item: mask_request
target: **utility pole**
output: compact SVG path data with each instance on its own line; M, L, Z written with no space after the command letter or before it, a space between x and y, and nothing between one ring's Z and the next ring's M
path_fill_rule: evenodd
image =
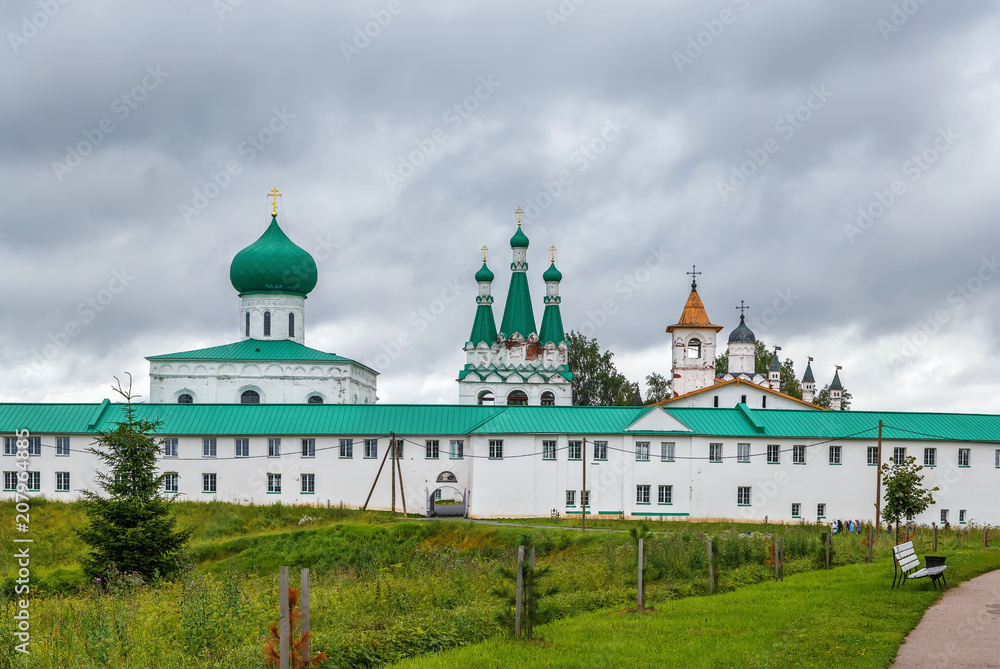
M879 419L878 430L877 463L877 476L876 499L875 505L876 509L875 528L876 526L875 536L878 537L881 523L880 519L881 499L881 477L882 455L882 434L883 422Z
M581 444L581 460L583 468L582 473L582 487L581 494L582 516L582 527L581 531L585 532L586 527L587 505L589 501L587 494L586 481L586 439L584 438Z
M403 510L404 518L406 518L407 514L404 489L403 480L400 461L397 454L396 461L396 465L399 477L399 482L400 492Z
M391 506L392 516L395 517L396 509L396 465L397 453L394 435L394 433L390 433L390 449L392 454L391 461L392 486L391 501Z
M388 449L385 453L369 493L363 506L362 511L366 510L369 502L374 491L375 487L383 469L390 452ZM390 451L392 447L391 440L390 441Z

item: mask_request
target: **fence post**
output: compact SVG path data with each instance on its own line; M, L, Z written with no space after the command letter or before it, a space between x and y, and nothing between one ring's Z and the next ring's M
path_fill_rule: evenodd
M637 604L639 612L643 612L645 608L645 599L643 575L644 559L644 540L640 537L638 540L638 579Z
M932 547L933 545L932 551L937 553L937 525L934 523L932 533Z
M779 540L777 536L774 539L774 575L775 581L779 581L779 567L780 563Z
M713 562L712 540L709 537L708 542L708 566L709 586L709 590L710 594L714 593L714 585Z
M783 566L784 559L783 540L783 536L779 542L780 554L781 558L780 559L780 578L783 582L784 572L784 564Z
M519 638L521 634L521 624L523 597L523 577L522 564L524 560L524 545L518 547L517 557L516 578L515 624L515 637Z
M873 545L873 540L874 530L873 526L869 526L868 541L867 560L868 564L872 562Z
M983 544L984 548L988 547L988 530L985 526L983 532Z
M962 528L958 528L958 549L961 549L962 545L962 536L963 532Z
M825 563L826 569L830 569L830 561L831 545L832 531L826 535L826 554Z
M301 626L302 644L300 652L300 656L305 669L309 669L310 665L309 614L309 569L304 567L301 571L301 589L300 593L301 611Z
M280 669L289 669L289 640L290 636L289 619L289 568L282 565L279 569L280 625L279 635L280 651Z

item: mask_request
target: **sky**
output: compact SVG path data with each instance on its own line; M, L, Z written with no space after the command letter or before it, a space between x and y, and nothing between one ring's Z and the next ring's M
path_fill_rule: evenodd
M854 409L1000 413L999 308L1000 2L949 3L932 0L784 3L761 0L605 3L581 0L487 3L392 0L365 3L196 1L159 3L12 0L0 6L1 44L0 263L5 269L0 328L0 401L93 402L111 396L112 378L130 372L140 395L148 395L148 356L228 343L239 339L239 300L228 279L231 258L263 233L271 216L267 192L278 187L278 222L317 262L320 282L306 301L306 344L376 367L380 402L457 403L457 380L475 311L475 274L488 245L497 323L501 320L517 207L523 208L532 296L539 325L549 248L557 248L564 324L613 351L619 370L644 387L648 373L670 373L670 341L664 329L679 318L696 264L700 294L724 344L745 300L749 327L803 372L808 355L821 388L839 366Z

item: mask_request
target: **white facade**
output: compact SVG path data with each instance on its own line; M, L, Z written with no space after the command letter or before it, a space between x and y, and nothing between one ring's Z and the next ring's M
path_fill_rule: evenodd
M877 445L875 438L834 441L807 437L736 437L646 432L655 424L677 423L665 413L648 415L636 423L637 432L601 434L541 434L405 435L401 466L408 511L423 514L435 489L446 488L446 497L468 492L468 514L477 517L507 517L579 514L583 471L586 467L591 514L640 518L765 520L787 522L873 518L877 466L868 462L869 450ZM178 473L178 493L185 499L203 501L214 499L244 503L330 503L358 507L364 502L389 443L387 436L304 434L249 435L217 434L177 437L177 458L161 457L161 471ZM933 448L935 466L925 468L925 485L940 488L930 509L915 520L921 523L941 522L944 509L950 523L1000 524L1000 443L899 440L883 441L883 462L900 446L922 461L926 448ZM38 494L51 499L76 500L79 488L95 489L96 457L80 451L92 444L93 434L37 434L43 445L40 456L30 457L28 471L38 472ZM369 507L384 510L390 507L390 484L386 467ZM586 440L585 459L570 459L569 443ZM70 455L55 455L56 437L69 437ZM248 438L248 458L236 457L236 438ZM16 472L14 456L6 455L0 462L5 474ZM57 473L68 475L69 492L56 492ZM365 439L377 439L376 457L365 457ZM280 456L266 457L271 439L280 439ZM267 491L274 476L280 474L281 492ZM313 439L315 450L303 453L302 439ZM312 492L302 492L304 475L311 475ZM206 474L213 474L214 492L205 492ZM205 439L214 439L214 456L206 454ZM793 462L797 445L802 448L803 465ZM436 483L447 472L454 474L454 483ZM432 457L426 441L437 441L437 457ZM350 453L340 450L345 440L351 440ZM450 446L461 441L461 458ZM959 449L968 449L968 460L960 460ZM661 486L669 486L669 498L662 497ZM13 499L13 490L4 490L2 498ZM769 445L777 462L768 462Z
M150 403L177 403L182 394L190 395L194 403L240 403L243 391L254 390L259 394L261 403L307 403L312 396L318 396L326 403L349 404L366 404L376 402L376 374L352 362L297 361L250 361L228 360L164 359L150 361Z
M272 339L287 339L304 345L305 339L304 296L288 294L245 293L240 295L242 316L241 333L242 340L253 339L261 340Z
M732 408L741 403L753 408L818 411L822 409L779 392L773 391L765 385L758 385L740 379L729 382L722 382L684 396L679 396L660 404L669 407L702 408Z
M675 326L672 331L672 362L673 378L672 387L675 394L681 395L713 385L715 381L716 340L717 330L711 327L707 328L679 327Z

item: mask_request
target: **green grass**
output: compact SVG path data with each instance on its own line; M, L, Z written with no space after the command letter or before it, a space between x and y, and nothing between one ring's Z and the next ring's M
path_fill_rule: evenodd
M722 667L890 667L902 641L940 594L926 581L908 583L903 589L891 590L891 561L881 560L872 564L860 564L792 576L780 583L766 582L720 595L654 603L656 612L643 614L623 611L600 611L562 620L541 628L535 641L494 640L435 655L406 661L397 666L412 669L429 669L459 666L476 667L651 667L655 666ZM1000 550L948 553L948 579L953 584L1000 567Z

